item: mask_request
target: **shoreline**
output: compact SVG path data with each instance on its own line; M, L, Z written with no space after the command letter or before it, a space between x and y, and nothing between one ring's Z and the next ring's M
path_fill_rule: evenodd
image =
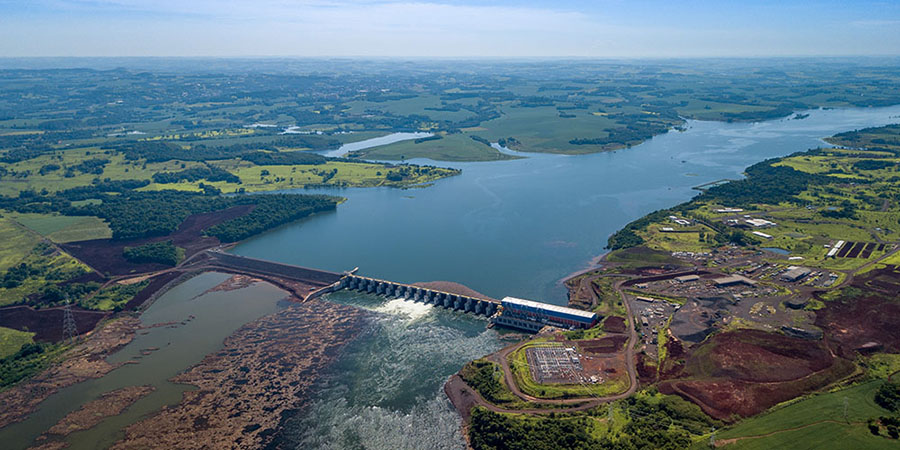
M223 448L236 443L245 448L256 448L266 445L278 433L284 413L301 407L318 376L338 358L342 349L359 335L359 326L365 319L365 310L319 300L311 300L301 303L294 302L285 309L248 323L227 338L219 351L207 355L199 362L169 381L196 386L196 390L185 391L179 404L164 408L143 420L125 427L125 437L110 448L116 449L145 448L173 448L187 441L194 442L196 447ZM271 363L276 358L279 364Z

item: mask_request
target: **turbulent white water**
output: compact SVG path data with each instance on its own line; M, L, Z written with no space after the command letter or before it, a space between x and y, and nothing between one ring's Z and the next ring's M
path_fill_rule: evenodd
M380 313L407 317L411 322L425 317L431 312L434 307L433 305L416 302L403 298L404 299L397 298L389 301L373 310Z
M282 440L286 447L302 449L456 449L465 447L459 431L460 419L441 389L447 377L467 362L499 349L502 345L496 332L485 328L486 320L403 299L390 300L358 293L340 292L329 296L330 300L361 307L377 313L365 333L347 348L337 364L316 389L315 399L294 418L286 422Z

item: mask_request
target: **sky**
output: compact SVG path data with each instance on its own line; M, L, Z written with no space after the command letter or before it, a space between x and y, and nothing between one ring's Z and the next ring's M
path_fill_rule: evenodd
M838 0L741 0L593 0L457 1L323 0L0 0L0 57L57 56L176 56L251 57L257 56L482 58L486 57L637 58L900 55L900 1Z

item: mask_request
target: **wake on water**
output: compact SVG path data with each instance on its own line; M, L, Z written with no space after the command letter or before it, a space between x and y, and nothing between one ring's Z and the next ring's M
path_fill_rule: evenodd
M443 392L443 383L467 362L497 350L502 346L496 332L486 329L482 319L403 299L382 300L376 297L357 294L350 297L338 296L332 300L353 304L377 313L369 329L349 346L331 371L315 389L314 398L298 415L286 421L281 441L289 447L307 449L458 449L466 447L459 430L460 418Z

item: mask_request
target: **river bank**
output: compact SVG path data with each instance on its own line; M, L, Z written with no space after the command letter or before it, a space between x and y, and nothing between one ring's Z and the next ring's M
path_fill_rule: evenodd
M0 404L5 405L0 414L0 429L25 419L45 400L62 389L89 379L100 378L122 365L108 362L105 358L123 347L132 341L136 331L140 326L140 321L135 315L110 321L88 334L87 338L65 353L61 358L61 362L50 367L33 378L10 389L0 393Z
M179 405L166 408L153 416L130 426L125 431L126 437L114 445L113 449L184 448L260 448L266 444L278 428L283 412L301 407L311 385L316 381L317 373L329 365L347 343L354 339L365 318L364 312L355 308L314 300L293 304L283 310L249 323L227 338L220 350L205 357L202 361L171 381L196 386L196 390L187 391Z

